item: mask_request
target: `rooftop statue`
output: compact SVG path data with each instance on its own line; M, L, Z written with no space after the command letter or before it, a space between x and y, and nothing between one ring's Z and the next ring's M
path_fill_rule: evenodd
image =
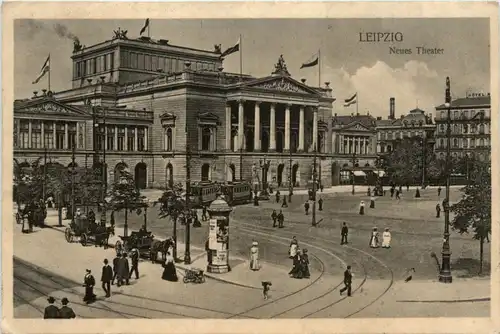
M221 48L221 44L215 44L214 47L214 52L218 54L221 54L222 53Z
M73 51L74 53L77 52L81 51L83 48L83 47L80 42L78 38L75 37L73 43L74 43L74 47Z
M272 74L277 74L290 76L290 74L287 69L287 67L284 60L283 55L280 55L280 56L276 65L275 63L275 69Z
M118 29L119 30L113 31L114 35L113 39L128 39L127 34L128 30L121 30L120 26Z

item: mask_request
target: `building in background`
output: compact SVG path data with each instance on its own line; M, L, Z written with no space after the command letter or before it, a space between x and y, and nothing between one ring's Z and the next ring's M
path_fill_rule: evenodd
M391 152L394 147L394 142L405 138L418 137L423 140L422 145L425 143L425 149L432 151L434 149L435 139L434 140L436 126L431 113L426 114L423 110L417 108L410 111L406 115L402 115L398 118L395 117L395 98L390 98L389 115L388 119L377 118L376 122L377 140L377 153L380 155Z
M332 121L332 105L335 100L328 82L322 87L308 86L304 79L300 81L293 79L281 55L269 76L258 78L247 75L223 72L220 44L211 51L177 46L165 40L154 40L144 37L136 39L128 38L126 32L118 30L110 40L86 48L75 42L72 58L73 62L72 89L59 92L35 92L34 97L14 102L14 157L20 164L29 164L47 153L49 162L68 166L71 162L71 148L75 145L77 165L81 167L103 162L105 152L108 182L118 175L117 170L128 169L134 176L139 188L162 188L186 180L186 147L192 152L191 179L195 181L221 181L265 179L274 181L281 186L287 186L291 179L296 185L305 186L312 176L313 147L318 146L319 172L325 187L339 180L340 171L331 168L346 163L348 151L356 150L368 157L375 156L374 129L354 122L350 124ZM349 146L341 145L333 151L332 123L339 127L337 132ZM348 135L366 132L366 141L346 141ZM261 168L264 158L269 164L269 168Z
M489 161L491 150L491 98L490 94L478 94L468 94L466 97L453 100L450 106L451 116L451 151L452 157L458 158L466 156L483 161ZM443 104L436 107L436 139L435 152L439 158L445 159L446 154L447 140L446 136L448 108Z

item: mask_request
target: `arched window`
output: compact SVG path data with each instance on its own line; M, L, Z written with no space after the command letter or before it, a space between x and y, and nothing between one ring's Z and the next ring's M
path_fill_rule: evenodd
M445 119L445 111L441 111L440 113L440 117L441 119Z
M440 139L439 144L440 147L445 147L444 143L444 139Z
M440 132L445 132L445 127L442 123L439 127Z
M207 127L204 127L202 131L202 149L203 151L207 151L211 150L211 129Z
M167 128L165 136L166 136L166 140L165 151L173 151L173 135L172 128Z
M480 142L479 146L483 147L484 145L485 147L485 141L482 137L480 140Z
M458 147L458 140L456 137L453 141L453 145L454 147Z
M467 148L468 146L467 138L463 138L462 142L463 144L463 148Z
M479 132L480 134L484 134L485 132L485 128L484 124L480 124L479 127Z

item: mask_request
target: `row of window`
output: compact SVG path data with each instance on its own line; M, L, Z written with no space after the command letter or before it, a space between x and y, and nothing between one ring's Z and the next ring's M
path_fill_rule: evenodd
M185 67L185 59L158 56L126 51L121 51L120 56L120 67L150 71L156 71L160 70L167 73L174 73L183 71ZM191 64L191 69L199 71L205 70L206 71L216 71L216 63L210 62L193 61Z
M67 123L63 122L56 122L50 121L46 122L37 120L31 120L31 144L30 139L29 120L19 120L19 129L13 129L19 134L14 136L14 147L29 149L47 148L50 149L67 149L72 147L77 144L76 132L77 126L76 122L71 122ZM68 129L67 146L66 143L66 129L65 124L68 124ZM79 135L83 138L83 133ZM42 133L42 124L43 126L43 136Z
M425 132L421 131L411 131L407 132L401 131L395 131L394 133L392 132L379 132L378 135L378 139L381 140L388 140L401 139L409 137L414 137L418 136L423 137Z
M489 146L490 144L490 140L481 138L479 139L474 139L461 138L463 139L454 138L451 142L453 148L471 148ZM437 144L437 148L445 148L447 143L445 139L440 139L438 143Z
M136 144L136 128L132 127L119 126L109 125L106 130L104 126L100 126L96 135L96 147L99 151L103 149L117 151L143 151L147 150L146 135L146 127L137 127L137 147Z
M115 68L114 59L114 53L108 53L108 54L77 62L74 62L73 67L73 78L75 79L87 76L105 72L111 70Z
M451 111L451 119L459 120L460 119L466 119L473 118L477 115L482 114L484 114L485 117L489 117L489 110L486 110L483 109L479 110L464 110L460 111L456 110L455 111ZM443 110L440 113L440 119L446 119L447 117L447 111Z
M488 124L488 127L481 123L479 126L475 124L455 124L451 125L451 132L457 134L465 134L470 133L472 134L477 133L481 134L490 133L491 125L492 124ZM440 133L445 133L448 125L440 124L438 129ZM486 132L486 128L487 129L488 132Z

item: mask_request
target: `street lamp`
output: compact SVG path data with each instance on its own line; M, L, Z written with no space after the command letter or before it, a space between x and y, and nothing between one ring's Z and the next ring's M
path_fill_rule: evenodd
M445 224L442 249L442 264L439 275L439 281L443 283L452 283L451 267L450 262L451 255L449 237L450 237L449 228L449 208L450 178L451 136L451 104L450 81L449 76L446 79L445 104L447 111L447 129L446 133L447 141L445 174L446 172L446 184L445 205L443 205L445 216Z
M186 188L185 211L185 215L184 215L186 231L185 238L185 247L184 264L191 265L190 248L190 224L191 220L190 215L191 217L190 206L190 195L191 190L190 172L191 154L190 145L188 144L186 146ZM190 143L188 142L189 133L187 123L185 129L186 139L186 143ZM241 169L240 171L240 178L241 176ZM173 241L176 243L176 240Z
M289 152L289 171L290 169L289 176L289 202L290 204L293 193L293 180L292 173L293 175L292 158L292 151L290 147Z
M424 137L421 139L422 149L422 183L421 188L424 189L425 187L425 177L426 159L426 138L424 133Z
M351 162L353 166L352 175L352 195L356 194L355 193L355 180L354 169L358 163L359 161L356 157L356 153L353 153L351 158Z
M313 200L312 207L312 226L316 227L317 226L316 217L316 195L317 191L316 184L317 180L315 179L317 178L316 174L317 154L316 156L317 151L315 146L314 150L313 165L313 172L312 179L313 183L312 194L312 202Z
M263 172L262 173L262 183L261 196L267 196L269 195L267 190L268 186L267 181L267 176L268 170L270 166L270 161L266 160L266 156L264 156L264 159L259 160L259 165Z

